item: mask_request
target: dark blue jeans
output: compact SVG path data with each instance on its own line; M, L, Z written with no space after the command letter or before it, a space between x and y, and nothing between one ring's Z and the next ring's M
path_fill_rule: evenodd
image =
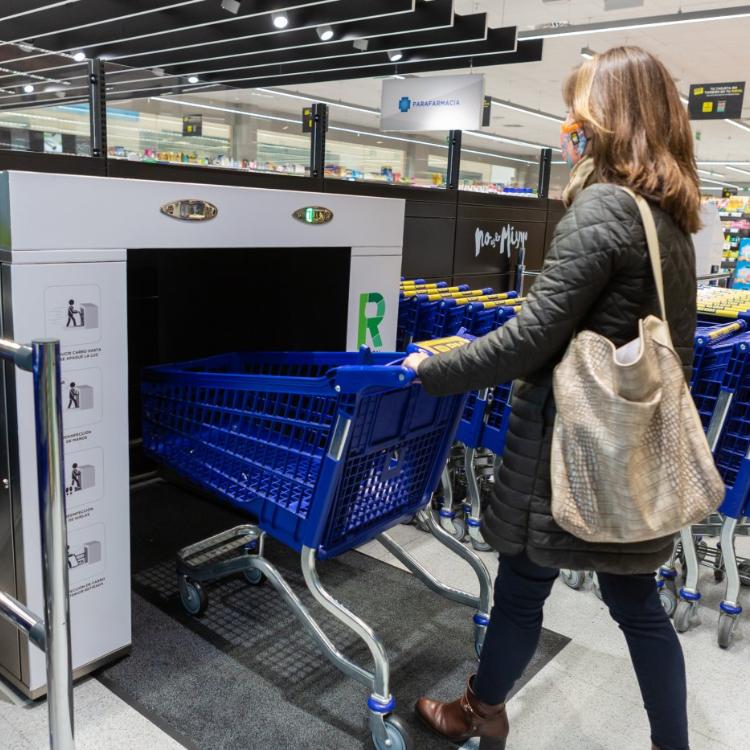
M625 636L650 722L653 743L662 750L689 750L686 700L686 679L683 653L676 633L660 602L653 575L623 575L599 574L599 582L604 601ZM473 688L480 699L488 704L498 704L503 702L532 659L540 638L544 604L558 575L558 570L535 565L525 554L501 559L500 570L496 580L494 605Z

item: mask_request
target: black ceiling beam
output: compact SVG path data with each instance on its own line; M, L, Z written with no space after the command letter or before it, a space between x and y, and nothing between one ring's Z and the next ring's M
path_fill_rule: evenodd
M320 82L407 74L510 64L537 62L542 60L543 40L518 41L516 52L495 53L442 60L427 60L409 63L390 63L374 68L363 69L359 67L324 73L311 72L288 76L283 79L283 85L296 85ZM282 80L274 78L259 78L233 84L232 88L252 88L282 85ZM153 93L154 97L159 93Z
M311 46L303 46L267 52L260 52L256 49L244 55L237 55L224 59L216 59L204 62L196 61L186 65L165 66L166 71L173 75L202 75L213 72L234 70L294 62L311 61L318 59L351 57L366 54L353 47L352 41L337 41ZM382 53L395 47L402 49L416 49L422 47L441 47L460 43L484 41L488 34L486 14L481 13L462 16L456 14L453 27L427 31L420 31L370 39L367 53ZM299 32L309 38L312 34L318 41L314 31Z
M371 77L381 77L414 73L429 72L522 63L537 62L542 59L543 40L518 41L515 52L492 52L463 57L423 60L404 63L388 63L370 68L362 68L358 66L342 70L310 72L286 75L282 78L270 77L256 77L243 81L235 81L229 86L217 82L215 87L201 87L201 92L209 93L213 91L232 89L269 87L281 85L296 85ZM159 97L169 91L173 94L187 93L196 90L195 86L177 82L167 84L166 80L162 86L154 86L144 83L134 91L118 86L107 94L113 99L124 99L150 97ZM310 96L311 102L316 97Z
M134 58L139 65L138 57L151 54L156 50L166 50L176 47L203 46L211 44L220 45L231 39L248 38L263 34L284 34L296 28L321 24L334 24L361 17L370 18L381 15L402 14L411 15L415 0L336 0L335 2L301 7L287 11L290 26L282 31L275 29L268 14L223 17L223 22L203 21L190 18L185 22L171 18L172 11L164 11L164 18L151 18L148 28L139 31L129 23L117 31L110 29L107 36L86 34L87 30L45 38L45 47L53 50L84 49L89 57L103 56L112 59ZM174 13L184 11L187 15L187 9L179 8ZM427 9L437 1L422 7ZM216 0L216 8L220 8L219 0ZM205 24L193 28L196 23Z
M215 82L230 85L248 78L275 77L279 83L286 83L286 77L309 72L336 70L348 71L354 67L366 70L386 64L390 64L384 51L353 54L351 59L343 55L337 58L285 63L227 73L223 72L202 76L201 80L206 83ZM490 29L486 40L445 45L438 47L426 47L415 49L403 49L403 59L397 64L400 71L405 64L427 62L434 59L464 58L485 56L490 54L510 52L516 50L516 26L497 29ZM348 77L346 73L342 77Z
M4 40L23 40L32 43L36 41L42 48L73 49L76 43L95 45L114 38L147 34L164 28L166 34L199 23L231 24L241 18L301 7L334 3L338 0L244 0L237 15L232 14L221 8L221 0L80 0L72 6L60 6L0 23L0 34ZM72 39L73 47L60 46L63 39ZM0 16L6 15L4 6Z
M246 55L250 51L271 51L296 46L309 46L314 38L319 42L314 28L324 23L315 21L304 28L297 28L278 33L236 38L222 39L217 42L211 42L204 39L202 43L168 51L156 51L151 54L118 60L126 65L142 67L168 67L179 64L187 64L192 60L204 60L232 55ZM451 27L453 22L452 0L436 0L419 7L418 12L401 15L376 15L367 18L345 19L339 23L329 23L337 28L340 40L351 41L362 38L393 37L393 46L397 46L396 41L403 34L437 30ZM378 3L392 7L393 0L377 0ZM368 0L366 4L368 10L375 7L374 0ZM360 5L360 12L366 5Z

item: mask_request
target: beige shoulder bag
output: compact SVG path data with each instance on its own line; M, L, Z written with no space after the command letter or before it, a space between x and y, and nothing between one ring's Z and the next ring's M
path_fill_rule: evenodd
M557 524L573 535L589 542L634 543L667 536L687 525L701 521L718 507L726 490L716 467L682 371L682 362L673 347L666 315L659 242L651 209L643 198L626 189L636 202L641 213L660 306L661 319L651 315L639 322L639 337L618 349L606 338L591 331L582 331L574 338L554 374L554 392L557 409L551 457L552 512Z

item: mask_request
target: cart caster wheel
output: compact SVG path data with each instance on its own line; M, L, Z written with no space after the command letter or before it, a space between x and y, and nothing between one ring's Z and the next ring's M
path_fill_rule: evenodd
M243 576L248 583L254 586L260 585L266 580L263 574L260 570L255 568L252 568L247 570L243 571Z
M208 597L206 591L200 583L184 578L180 581L179 589L180 599L183 607L188 614L197 617L201 616L206 611L208 604Z
M567 569L562 569L560 572L560 576L565 585L572 589L577 590L581 589L584 584L586 575L584 571L580 571Z
M412 740L404 724L398 717L391 715L384 719L389 745L373 736L373 744L377 750L412 750L413 746Z
M463 519L457 518L452 518L451 528L446 529L449 534L460 541L464 540L466 536L466 525Z
M723 569L719 568L715 568L714 571L714 578L717 583L721 583L724 581L725 575Z
M718 644L721 649L728 649L732 642L737 621L737 616L727 614L723 612L719 616L718 631Z
M677 604L674 616L674 625L677 632L682 633L686 632L690 629L691 621L696 606L693 602L689 602L681 599Z
M665 586L659 593L661 604L668 617L673 617L678 605L678 600L676 594L671 589Z
M479 541L473 538L472 537L471 543L474 550L481 552L486 552L492 549L490 545L484 541Z

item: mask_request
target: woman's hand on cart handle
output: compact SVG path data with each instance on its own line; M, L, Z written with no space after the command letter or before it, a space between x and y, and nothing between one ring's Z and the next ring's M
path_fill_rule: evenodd
M413 371L414 373L418 374L419 368L422 362L429 358L430 355L423 352L414 352L407 356L402 363L402 366Z

